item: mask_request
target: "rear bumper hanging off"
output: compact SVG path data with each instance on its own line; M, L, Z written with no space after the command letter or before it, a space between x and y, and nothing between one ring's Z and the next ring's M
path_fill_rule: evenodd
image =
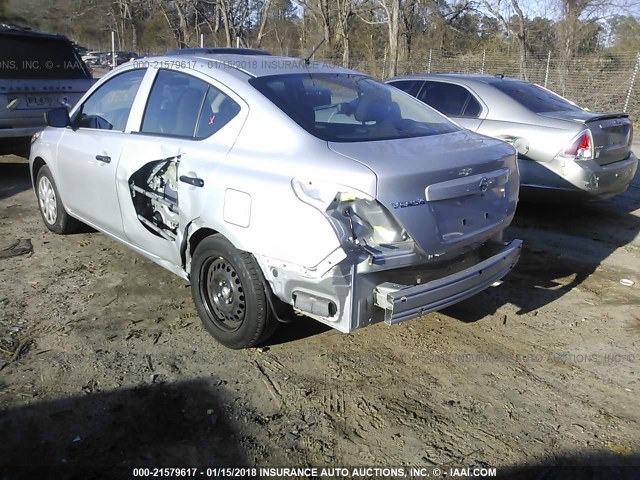
M456 273L420 285L405 285L389 282L380 283L374 290L374 304L385 311L384 319L386 323L393 324L414 318L424 314L444 308L472 296L488 287L506 275L516 264L520 255L522 244L522 240L512 240L499 252L470 267Z

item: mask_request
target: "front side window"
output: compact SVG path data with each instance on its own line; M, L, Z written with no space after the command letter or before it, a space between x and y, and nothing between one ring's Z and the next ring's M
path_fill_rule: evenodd
M112 78L98 88L83 104L76 113L75 122L78 127L105 130L124 131L134 99L145 73L145 69L129 70Z
M364 75L356 74L310 73L306 74L289 74L268 76L251 79L250 83L304 129L315 136L326 141L343 142L372 141L426 136L442 134L456 131L460 128L432 109L403 92L391 86L376 81Z
M169 70L160 70L152 87L143 118L141 132L146 133L185 137L194 137L196 128L208 87L207 83L189 75Z
M504 93L534 113L568 111L583 111L583 109L564 98L539 85L531 83L519 81L501 81L491 84L496 88Z
M464 117L478 117L481 112L482 108L480 104L472 94L465 88L459 85L440 82L427 81L418 95L418 99L431 106L447 116Z

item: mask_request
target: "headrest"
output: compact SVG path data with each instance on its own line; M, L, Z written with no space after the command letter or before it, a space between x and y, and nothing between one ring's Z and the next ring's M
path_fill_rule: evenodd
M399 118L399 107L395 102L385 101L377 97L361 97L359 100L355 110L354 116L357 121L364 122L377 122Z

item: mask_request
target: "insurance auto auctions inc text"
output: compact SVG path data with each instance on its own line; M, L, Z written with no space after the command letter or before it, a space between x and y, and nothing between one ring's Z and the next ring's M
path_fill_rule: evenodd
M258 469L260 476L284 478L292 477L314 477L327 478L334 477L369 478L373 477L396 478L412 478L416 479L427 478L440 478L453 477L465 478L471 476L475 478L492 477L497 476L496 469L492 467L482 468L478 467L474 468L469 467L451 468L443 469L436 467L355 467L351 468L343 467L334 467L320 468L310 467L306 468L286 467L263 467Z

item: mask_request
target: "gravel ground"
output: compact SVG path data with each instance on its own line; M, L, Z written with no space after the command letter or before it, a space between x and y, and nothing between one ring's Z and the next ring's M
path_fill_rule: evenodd
M503 478L563 478L535 465L583 465L579 478L639 478L640 458L640 180L623 195L606 202L579 206L521 205L507 236L526 240L522 260L504 282L454 307L392 327L381 324L345 336L302 316L281 327L267 348L233 351L217 345L201 326L183 281L99 232L57 236L48 232L39 216L26 165L6 156L0 164L0 251L20 249L31 253L0 259L0 461L0 465L91 466L112 479L123 472L112 467L146 465L428 466L452 473L451 468L493 466ZM0 478L18 478L15 470L4 474ZM633 286L622 286L620 279L631 279Z

